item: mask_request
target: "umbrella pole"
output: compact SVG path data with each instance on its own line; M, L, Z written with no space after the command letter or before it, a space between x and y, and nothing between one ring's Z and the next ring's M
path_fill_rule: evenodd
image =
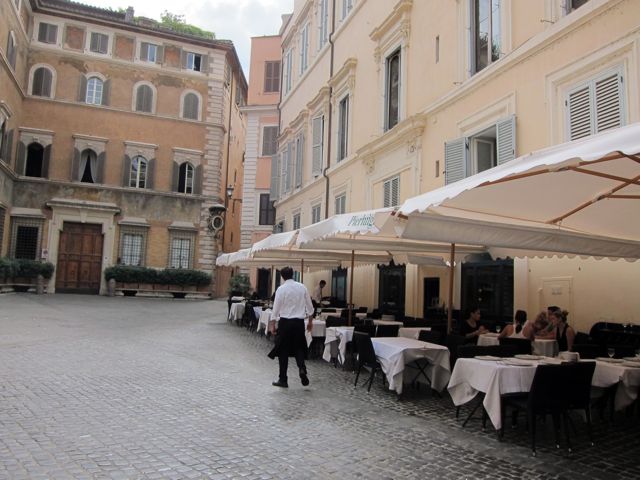
M305 282L304 281L304 259L301 259L301 283Z
M455 254L455 243L451 243L450 258L449 286L448 299L448 306L447 327L447 331L450 335L452 331L452 325L453 321L452 317L453 303L453 292L454 278L455 268L454 264Z
M350 326L352 325L353 307L353 290L354 270L354 266L355 252L356 251L352 250L351 255L351 273L350 282L349 305L349 318L348 325Z

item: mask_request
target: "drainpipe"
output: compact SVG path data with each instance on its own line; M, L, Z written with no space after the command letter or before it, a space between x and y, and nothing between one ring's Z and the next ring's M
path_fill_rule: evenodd
M330 166L332 139L332 103L331 101L333 90L330 84L329 89L329 104L327 126L327 130L328 134L327 139L327 165L323 170L322 174L325 179L325 219L329 217L329 204L330 182L327 172ZM334 70L334 43L333 34L335 30L336 6L336 0L332 0L331 27L331 31L329 35L330 53L330 66L329 79L333 78Z

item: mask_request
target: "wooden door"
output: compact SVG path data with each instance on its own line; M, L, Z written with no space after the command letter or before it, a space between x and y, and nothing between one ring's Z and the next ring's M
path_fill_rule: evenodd
M65 222L60 236L56 277L56 291L64 293L88 293L95 294L99 293L102 270L103 233L101 225L72 223Z

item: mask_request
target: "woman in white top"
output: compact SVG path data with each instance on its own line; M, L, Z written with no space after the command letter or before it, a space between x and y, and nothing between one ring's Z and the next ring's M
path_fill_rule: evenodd
M499 338L503 338L507 337L512 338L526 338L523 333L523 329L525 324L527 320L527 315L525 311L521 310L517 310L514 317L514 322L511 324L506 326L500 333Z

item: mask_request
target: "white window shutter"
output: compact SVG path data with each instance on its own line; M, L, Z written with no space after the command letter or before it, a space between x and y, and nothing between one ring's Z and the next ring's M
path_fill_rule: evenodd
M449 142L445 142L445 184L453 183L466 177L467 153L467 139L463 137Z
M399 205L400 189L400 178L398 177L394 177L391 181L391 205L389 206L395 206Z
M279 190L278 186L279 176L279 153L271 156L271 177L270 194L270 198L274 200L278 198Z
M618 72L603 78L596 80L594 85L595 99L595 133L600 132L614 128L620 127L623 123L622 83L622 77Z
M515 158L516 142L516 132L515 115L512 115L511 117L498 121L496 125L497 160L498 165L505 163Z
M304 137L301 133L297 139L296 152L295 180L295 187L297 188L301 187L302 183L303 173L303 167L304 145Z
M567 104L567 108L569 140L574 140L588 136L593 133L592 102L591 90L589 85L585 85L568 93Z
M279 161L280 169L279 195L280 199L287 192L286 187L286 177L288 161L287 157L287 153L286 149L281 152Z
M323 123L324 117L320 116L313 119L312 124L312 172L314 176L319 176L322 172L323 139Z

